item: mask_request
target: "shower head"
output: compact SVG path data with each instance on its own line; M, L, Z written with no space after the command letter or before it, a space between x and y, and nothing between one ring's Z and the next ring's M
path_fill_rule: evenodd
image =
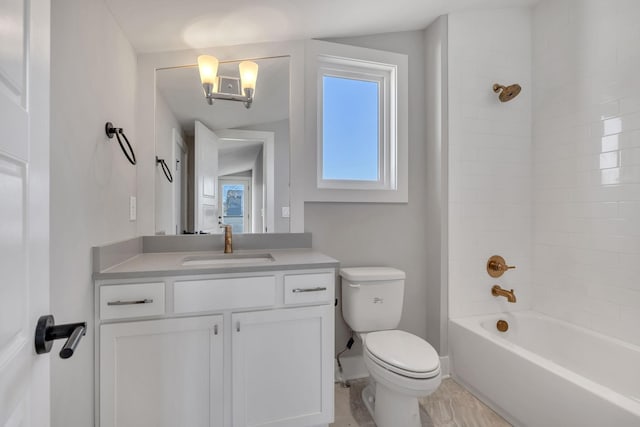
M521 90L521 86L518 84L513 84L509 86L505 86L498 84L493 84L493 90L495 93L499 93L499 100L502 102L506 102L511 100L519 94Z

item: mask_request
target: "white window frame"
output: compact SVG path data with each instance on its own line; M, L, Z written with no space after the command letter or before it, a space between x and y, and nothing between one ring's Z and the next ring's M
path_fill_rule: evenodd
M397 66L392 64L384 64L347 58L343 58L326 55L319 55L317 81L318 85L317 104L318 123L317 130L317 187L321 189L385 190L397 190L397 111L396 99L397 85ZM378 177L377 181L323 179L324 142L323 129L324 77L333 77L378 83Z
M408 199L408 124L409 108L408 55L401 53L385 51L317 40L307 40L305 44L305 140L298 145L292 142L292 172L292 179L298 183L294 190L304 202L407 203ZM380 113L386 114L380 124L383 128L380 138L388 134L388 139L381 142L388 145L379 153L384 160L380 182L352 180L322 180L322 173L322 85L323 73L351 78L360 76L377 77L389 84L388 90L382 87L380 93L385 96ZM391 143L395 137L395 148ZM392 120L391 111L396 115Z

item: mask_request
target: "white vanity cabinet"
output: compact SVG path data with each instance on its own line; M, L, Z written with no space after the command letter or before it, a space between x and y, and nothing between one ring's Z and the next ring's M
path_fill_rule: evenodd
M333 268L303 270L190 276L155 277L142 279L98 280L96 298L96 383L97 425L101 427L242 427L246 426L297 427L326 425L333 420L334 293L335 272Z
M115 323L100 326L100 426L126 427L174 427L178 426L205 427L223 425L223 344L222 339L223 315Z
M241 313L232 314L232 330L233 426L304 426L317 425L327 422L327 414L332 413L333 403L333 358L326 351L333 346L333 306L324 306Z

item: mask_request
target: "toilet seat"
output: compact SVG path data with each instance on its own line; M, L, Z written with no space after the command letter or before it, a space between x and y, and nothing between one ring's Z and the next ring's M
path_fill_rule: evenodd
M407 332L398 330L388 330L369 333L364 341L365 355L378 365L390 371L408 378L421 379L428 379L437 376L440 372L439 356L433 347L426 341L421 338Z

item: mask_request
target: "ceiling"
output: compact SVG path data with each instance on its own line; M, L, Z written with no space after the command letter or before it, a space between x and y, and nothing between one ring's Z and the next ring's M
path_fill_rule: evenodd
M233 45L258 42L355 36L400 31L423 29L440 15L466 9L478 9L519 6L533 4L537 0L231 0L105 0L113 15L137 53Z
M251 171L254 169L256 160L258 156L263 149L263 145L262 141L258 142L246 141L227 141L221 140L218 152L218 168L219 166L218 175L220 176L237 174L246 171Z

